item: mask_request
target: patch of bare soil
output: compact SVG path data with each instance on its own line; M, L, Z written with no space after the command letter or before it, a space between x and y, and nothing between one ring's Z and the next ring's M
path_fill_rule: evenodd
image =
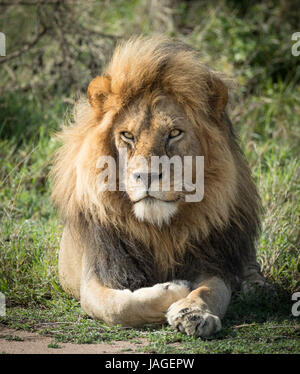
M0 325L0 353L11 354L117 354L124 353L128 354L133 353L139 353L137 350L147 345L147 339L138 339L139 343L127 341L117 341L110 343L84 344L60 343L54 344L54 340L50 337L43 336L36 333L12 329L2 325Z

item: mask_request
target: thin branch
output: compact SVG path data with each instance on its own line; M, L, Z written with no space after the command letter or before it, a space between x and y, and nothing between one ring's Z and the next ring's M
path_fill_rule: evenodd
M80 31L90 36L92 34L100 37L113 39L115 41L123 38L123 36L110 34L95 30L90 30L89 28L85 27L83 27Z
M21 49L11 53L11 54L8 55L0 58L0 63L4 63L21 55L25 53L29 50L35 45L36 45L39 40L44 36L47 30L45 27L36 35L36 36L32 41L24 45Z
M253 323L249 324L245 324L237 325L230 327L233 329L237 329L247 327L255 326L256 324L257 323Z
M0 6L10 6L23 5L28 6L47 5L54 5L61 4L62 2L61 0L42 0L24 1L20 1L16 0L18 1L8 1L10 2L4 1L0 1ZM73 4L77 2L79 0L65 0L63 1L66 4Z

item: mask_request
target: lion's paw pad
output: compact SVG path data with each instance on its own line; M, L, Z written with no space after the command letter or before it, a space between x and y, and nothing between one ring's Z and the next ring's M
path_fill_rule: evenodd
M196 306L183 308L178 311L176 307L175 303L170 306L170 307L167 313L167 319L170 325L174 328L188 335L192 335L200 337L205 337L217 332L221 329L221 322L218 316L212 314L204 311L197 307ZM175 307L172 306L175 305Z

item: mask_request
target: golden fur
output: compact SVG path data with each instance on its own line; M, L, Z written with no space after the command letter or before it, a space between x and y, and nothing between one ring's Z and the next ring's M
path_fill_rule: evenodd
M227 81L219 74L210 70L199 61L194 50L180 43L174 47L173 43L164 38L135 38L117 47L107 68L101 77L96 77L90 84L88 90L88 100L82 98L75 107L73 124L65 127L59 135L62 145L58 152L53 171L54 178L53 197L67 225L80 239L83 235L79 227L92 225L107 227L125 237L128 242L137 242L152 256L156 267L165 273L172 272L179 265L183 263L186 255L197 250L195 244L208 242L212 235L222 234L232 226L248 235L250 244L248 249L231 247L228 251L232 257L242 263L242 272L250 258L255 264L255 252L253 244L259 225L259 199L247 165L233 135L230 122L225 112L228 96ZM194 203L179 201L178 212L171 218L171 223L158 227L146 221L139 221L132 212L132 203L126 193L106 191L101 194L97 193L96 184L98 172L96 166L97 160L102 154L117 157L115 138L115 131L129 115L131 122L136 120L141 108L157 107L155 103L165 99L173 102L177 109L183 111L196 140L195 151L204 155L205 168L204 181L205 191L203 201ZM150 149L149 144L155 143L154 135L148 132L148 136L140 141L140 149ZM223 270L223 279L230 285L228 270ZM197 257L214 256L214 249L209 253L198 253ZM218 266L218 253L216 249L214 260L213 266ZM183 140L182 147L190 147ZM89 240L86 240L84 245L88 246Z

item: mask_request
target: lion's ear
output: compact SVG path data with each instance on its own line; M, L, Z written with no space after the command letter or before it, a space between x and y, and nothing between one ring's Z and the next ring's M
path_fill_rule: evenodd
M209 80L210 95L209 102L211 109L212 113L218 118L220 118L224 111L228 101L228 90L224 83L218 78L217 77L213 77L213 78Z
M88 87L88 97L90 104L95 110L100 111L102 110L103 106L103 104L108 95L109 95L111 86L111 82L109 78L104 76L97 76L97 77L93 79L90 83Z

